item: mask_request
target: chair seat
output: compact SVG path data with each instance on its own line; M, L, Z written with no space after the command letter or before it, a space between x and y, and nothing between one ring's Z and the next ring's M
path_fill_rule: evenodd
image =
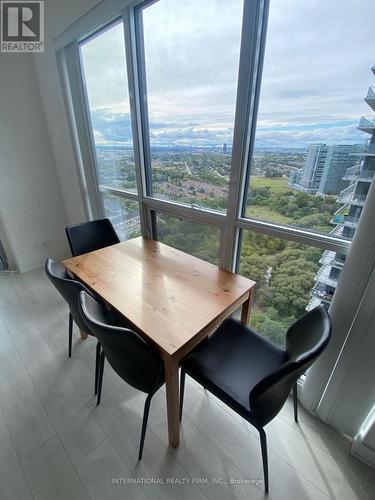
M282 365L286 357L285 351L271 343L236 320L229 318L223 322L213 335L201 344L180 363L186 372L236 411L247 414L251 412L249 404L249 393L256 384Z

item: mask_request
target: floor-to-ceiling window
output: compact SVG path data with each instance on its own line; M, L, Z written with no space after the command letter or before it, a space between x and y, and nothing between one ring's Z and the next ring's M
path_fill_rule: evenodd
M338 283L372 176L361 176L369 131L357 130L358 118L367 112L363 96L371 79L372 54L367 49L371 33L370 12L375 7L367 0L360 6L355 2L314 2L251 0L224 2L220 0L160 0L139 2L128 8L121 6L100 27L81 34L60 50L60 58L68 68L65 84L72 96L74 113L85 126L77 126L84 173L93 179L89 187L99 201L92 210L93 216L108 215L123 240L142 233L211 262L241 273L259 282L252 317L252 325L274 341L282 343L285 329L306 310L322 302L328 306Z
M136 202L126 198L126 193L137 193L136 174L134 156L125 49L123 20L119 19L113 23L91 36L83 40L79 45L84 82L84 86L92 133L91 137L94 154L95 171L102 207L106 216L110 218L120 237L123 240L140 235L140 218L138 206ZM117 195L120 190L121 196Z

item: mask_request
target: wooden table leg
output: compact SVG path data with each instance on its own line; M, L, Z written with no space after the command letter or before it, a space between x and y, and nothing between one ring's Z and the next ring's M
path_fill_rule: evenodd
M250 290L248 299L242 304L241 317L241 323L246 326L249 323L251 306L251 290Z
M88 335L87 333L80 329L80 335L82 340L87 339Z
M169 442L170 446L176 448L179 443L180 432L179 409L179 364L174 358L170 357L164 360L165 366L166 395L167 405L167 414L168 428Z

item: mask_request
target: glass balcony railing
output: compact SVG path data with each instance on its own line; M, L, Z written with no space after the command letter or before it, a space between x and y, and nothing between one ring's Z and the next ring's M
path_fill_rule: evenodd
M350 167L346 169L345 176L346 177L353 175L355 175L359 173L359 165L355 165L354 167Z
M365 132L372 133L375 129L375 117L370 117L362 116L359 124L358 129L363 131Z
M373 177L375 172L374 170L366 169L362 169L361 170L360 165L356 165L347 169L344 177L342 178L345 180L360 180L371 181Z
M332 287L335 288L337 287L339 276L332 275L332 266L328 265L323 265L318 272L315 277L315 280L321 283L323 283Z
M368 90L367 96L365 98L366 103L374 110L375 110L375 86L370 86Z
M344 221L344 225L352 228L356 228L358 224L359 218L357 217L353 217L347 216Z
M355 186L355 184L352 184L340 192L338 199L339 202L345 203L349 203L351 200L354 192Z
M312 296L307 306L306 307L306 311L310 311L316 307L318 307L323 301L322 299L316 296Z
M329 234L333 236L342 237L344 227L341 223L341 225L337 225Z
M352 203L354 204L358 203L362 204L366 201L367 195L368 194L357 194L355 193L352 199Z
M311 295L319 298L329 303L333 296L334 292L333 288L332 290L327 289L326 285L322 283L317 282L314 286L311 292Z
M328 265L342 269L346 260L338 256L338 254L334 251L330 250L326 250L322 255L321 260L320 258L319 263L324 265Z
M374 170L366 170L364 169L359 172L359 180L363 180L362 179L371 181L374 176L375 172Z

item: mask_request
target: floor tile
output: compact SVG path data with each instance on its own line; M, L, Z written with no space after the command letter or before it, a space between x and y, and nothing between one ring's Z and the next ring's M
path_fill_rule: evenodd
M79 478L77 473L71 464L58 438L53 437L21 462L27 478L35 500L81 500L88 499L89 497Z
M88 491L92 500L117 500L120 498L126 498L146 500L147 496L143 490L139 485L131 483L131 474L124 464L120 456L113 445L106 439L101 443L77 466L77 470L82 482Z
M67 376L62 366L52 352L37 329L30 329L14 335L14 341L26 366L50 419L68 454L73 463L78 463L105 438L105 434L92 414L91 410L82 399L73 384ZM95 401L94 394L90 398Z
M1 411L0 412L0 482L1 500L32 500L32 496L28 486L10 437L6 423Z

